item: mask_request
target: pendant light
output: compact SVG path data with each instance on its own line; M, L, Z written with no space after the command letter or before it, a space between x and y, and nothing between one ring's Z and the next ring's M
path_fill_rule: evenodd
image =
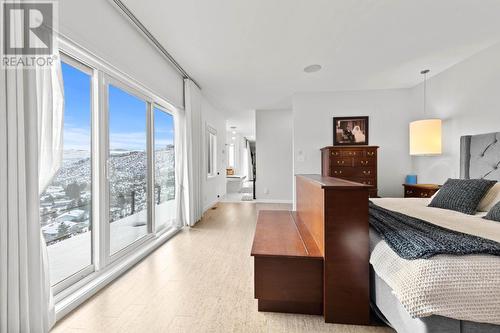
M416 156L437 155L442 154L442 123L441 119L426 118L426 96L427 90L426 86L428 69L420 71L422 75L424 75L424 119L411 122L409 126L410 144L410 155Z

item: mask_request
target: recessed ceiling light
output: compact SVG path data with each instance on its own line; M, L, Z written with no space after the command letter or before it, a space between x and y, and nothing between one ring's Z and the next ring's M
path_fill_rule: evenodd
M320 71L322 68L322 66L318 64L313 64L304 68L304 72L308 73L312 73Z
M236 134L236 131L232 131L232 134Z
M235 139L235 137L232 137L233 142Z

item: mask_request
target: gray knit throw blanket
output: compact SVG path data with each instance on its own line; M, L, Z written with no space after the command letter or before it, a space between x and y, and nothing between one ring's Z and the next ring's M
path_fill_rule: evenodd
M417 259L421 258L426 259L438 254L460 255L477 254L487 254L500 256L500 243L479 237L470 235L447 229L407 215L385 209L370 202L369 207L369 220L370 224L400 257L409 260Z

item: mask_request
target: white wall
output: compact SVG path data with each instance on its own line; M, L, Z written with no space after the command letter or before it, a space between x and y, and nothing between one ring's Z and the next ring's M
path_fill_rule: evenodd
M293 119L291 110L256 110L256 194L257 200L268 201L287 202L291 202L293 195L293 146L292 142L293 138Z
M217 110L204 98L202 98L202 130L204 131L203 136L203 169L202 182L203 204L204 210L208 209L221 199L226 193L226 168L227 162L225 117L221 112ZM206 127L208 125L217 131L217 160L216 162L217 176L210 178L207 177L207 150Z
M347 92L303 93L294 95L293 106L294 174L321 173L321 159L320 148L333 145L333 116L369 116L369 145L380 145L378 161L378 181L379 195L383 196L398 197L403 195L402 184L411 167L408 144L408 125L411 118L412 109L410 103L411 92L407 88L397 90L382 90Z
M413 157L413 169L419 177L419 182L442 183L449 177L459 178L460 136L496 132L500 131L500 43L466 60L431 78L427 83L427 114L431 117L437 117L443 119L443 155L438 157ZM412 90L413 104L421 107L414 111L416 120L424 117L422 107L423 91L423 85L420 85Z
M460 135L477 134L500 131L500 43L452 67L428 80L427 101L427 115L423 114L423 85L409 89L339 92L298 93L293 96L293 169L292 174L313 173L321 173L321 161L320 148L333 144L333 116L370 116L370 145L379 145L379 195L387 197L399 197L403 195L402 184L407 174L414 172L418 175L420 183L442 183L449 177L459 177L459 153ZM287 167L291 157L281 153L287 151L279 148L288 146L287 135L280 135L280 131L289 133L288 129L278 127L288 123L288 114L265 110L256 112L257 144L257 199L284 199L289 197L291 183ZM443 118L443 155L436 157L410 157L408 146L408 126L411 121L429 117ZM267 188L271 189L268 195L263 192ZM285 176L276 170L284 171Z
M417 173L420 183L443 183L448 177L459 177L460 136L500 131L500 43L428 79L427 85L427 113L423 112L423 83L411 89L347 92L303 93L295 95L293 101L294 129L294 173L320 173L321 169L320 147L332 144L333 127L332 120L333 115L341 116L366 115L370 116L370 145L380 145L379 156L379 192L381 196L402 196L401 184L408 173ZM443 118L443 152L442 156L426 157L410 157L408 150L408 126L411 121L430 117ZM299 161L301 154L305 161Z
M59 2L59 31L71 40L130 76L155 93L177 106L183 106L183 79L163 55L123 16L109 0L65 0Z

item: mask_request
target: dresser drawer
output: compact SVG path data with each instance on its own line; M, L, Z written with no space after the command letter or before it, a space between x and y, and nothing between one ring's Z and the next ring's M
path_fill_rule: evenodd
M360 178L356 178L358 179L352 179L352 181L360 183L365 185L376 186L377 186L377 182L375 178L365 178L367 179Z
M344 150L341 152L341 156L344 157L363 157L364 153L362 150Z
M377 165L377 161L376 158L367 157L365 158L355 158L353 159L355 168L356 167L374 167Z
M406 188L405 191L405 197L408 198L428 198L432 197L435 193L437 191L433 190L424 189L412 188Z
M335 167L352 167L353 165L353 159L351 158L331 158L331 165Z
M362 168L364 167L355 168L333 167L331 170L331 176L334 177L342 177L365 178L372 178L376 177L376 172L374 168Z

